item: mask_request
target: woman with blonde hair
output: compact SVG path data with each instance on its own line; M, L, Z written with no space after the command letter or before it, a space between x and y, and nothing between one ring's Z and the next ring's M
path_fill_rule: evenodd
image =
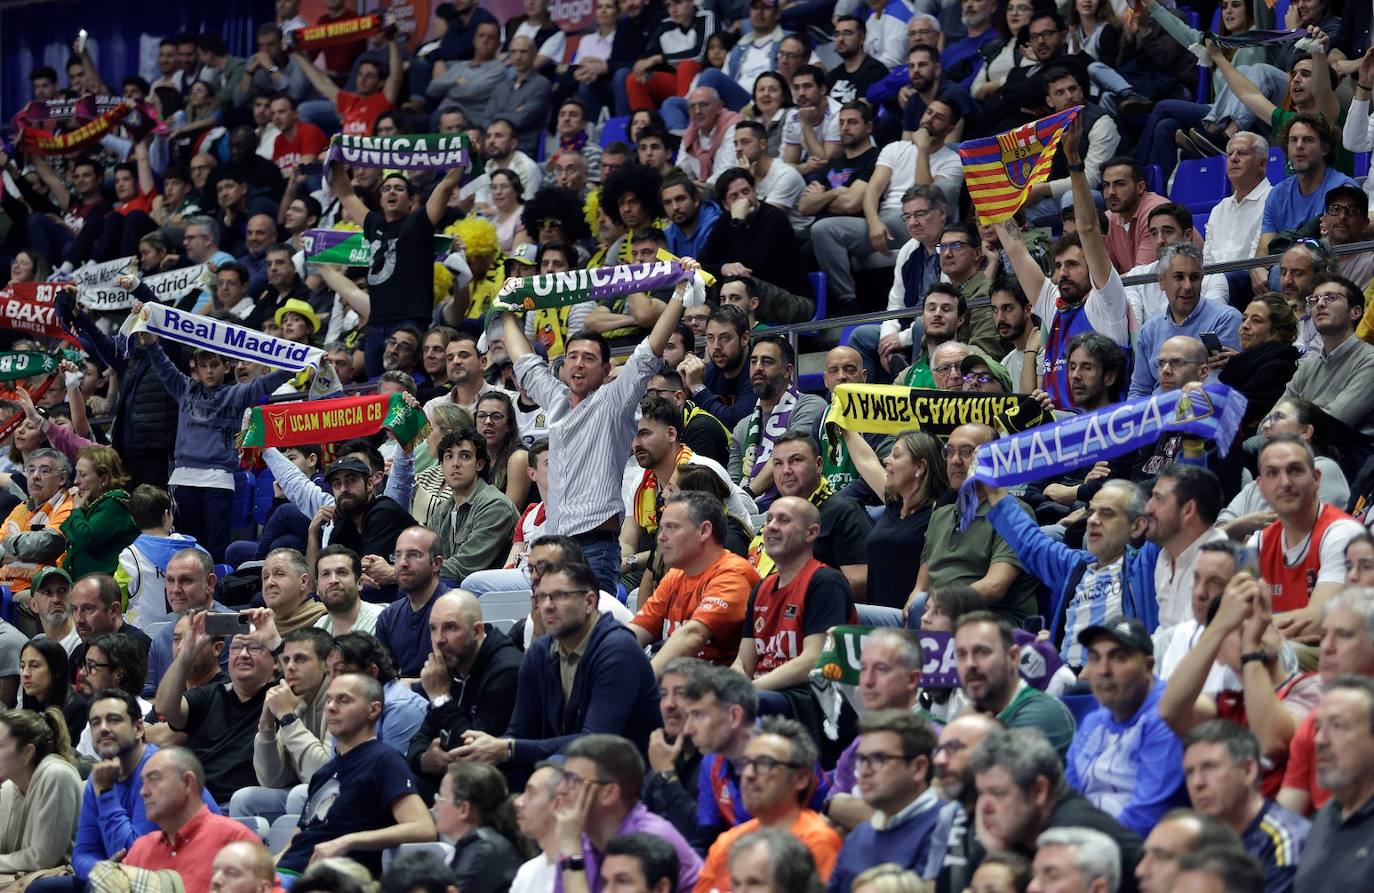
M867 869L856 877L851 887L852 893L926 893L930 889L924 880L914 873L894 863L885 863Z
M0 888L55 872L70 862L81 798L82 783L65 720L60 709L54 706L39 713L29 710L13 710L0 715Z
M113 574L121 551L132 543L141 533L129 510L129 494L122 488L127 481L119 455L113 448L106 446L90 446L80 449L76 463L74 483L77 489L73 510L60 529L69 546L64 566L73 580L94 572Z

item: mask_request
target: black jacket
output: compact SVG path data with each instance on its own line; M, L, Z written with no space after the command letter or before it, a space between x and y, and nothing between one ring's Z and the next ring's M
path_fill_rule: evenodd
M510 840L490 826L482 826L466 834L455 842L455 851L450 866L461 893L507 893L520 867L526 861Z
M735 222L726 211L712 229L702 250L699 260L703 267L718 275L723 264L737 261L750 268L755 278L763 280L795 295L809 298L813 296L804 266L795 261L800 255L800 248L786 213L769 204L760 202L759 210L741 222Z
M523 653L505 633L490 624L485 624L486 633L475 660L472 671L465 679L453 678L451 688L452 700L437 709L431 707L409 745L408 761L431 797L442 780L442 775L425 772L420 765L420 758L436 737L445 748L458 747L464 732L475 730L498 736L505 732L515 705L518 675Z
M179 408L154 371L145 351L137 351L131 359L123 357L112 340L102 332L88 314L82 313L72 320L84 348L104 366L112 368L120 377L120 385L115 397L110 442L123 457L163 454L170 456L175 445ZM183 367L179 345L164 341L164 348L174 364Z

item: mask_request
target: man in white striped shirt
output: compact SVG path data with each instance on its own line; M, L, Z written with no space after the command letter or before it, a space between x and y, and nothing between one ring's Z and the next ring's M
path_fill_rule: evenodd
M693 307L705 302L699 279L681 282L647 338L637 346L614 380L607 382L611 369L609 344L598 334L583 329L567 336L562 379L553 373L545 360L534 353L520 322L511 311L503 314L505 344L520 385L548 414L550 450L545 534L568 535L578 542L604 590L616 592L620 561L618 537L622 519L621 480L635 430L634 415L649 378L662 368L661 357L687 303ZM683 258L683 262L696 270L697 263Z

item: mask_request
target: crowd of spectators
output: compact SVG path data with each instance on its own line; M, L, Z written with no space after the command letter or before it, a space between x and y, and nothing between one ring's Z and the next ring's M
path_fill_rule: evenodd
M80 42L63 71L33 70L33 100L113 95L155 107L164 127L114 131L76 153L46 154L23 136L1 154L0 250L10 283L74 283L121 258L100 286L129 299L111 311L74 285L57 306L74 339L51 386L7 380L0 405L12 418L0 459L0 890L57 893L118 890L529 893L959 893L1367 890L1374 793L1374 324L1368 151L1374 146L1369 10L1335 4L1086 0L596 0L593 28L568 34L540 0L504 23L475 0L440 3L424 44L408 48L392 28L302 53L297 0L280 0L243 58L215 34L167 35L157 51L157 80L103 69ZM976 516L962 528L953 498L999 430L984 424L863 436L827 418L837 387L870 384L1030 397L1046 423L1220 381L1248 402L1233 443L1170 432L1137 451L1010 489L978 483ZM198 279L168 300L181 310L315 347L347 393L395 395L428 418L417 443L381 434L240 455L234 440L252 406L307 398L312 378L163 338L115 333L166 273L199 268ZM1017 215L996 225L978 219L957 147L1077 106L1079 114ZM656 260L667 252L713 280L703 299L695 284L515 314L498 301L506 279ZM326 162L332 135L466 134L468 168L412 172ZM886 308L892 318L821 338L819 356L769 327ZM317 228L361 232L365 265L339 266L307 258L304 234ZM825 650L852 646L857 684L841 691L813 673ZM254 521L237 510L245 457L262 494ZM4 350L55 352L55 343L4 327ZM354 17L343 0L326 0L321 25ZM27 125L63 135L78 123L57 117Z

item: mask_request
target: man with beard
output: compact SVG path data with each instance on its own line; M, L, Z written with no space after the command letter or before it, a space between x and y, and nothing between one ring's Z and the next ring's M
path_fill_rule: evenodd
M997 334L1004 347L1011 346L1000 363L1007 371L1017 393L1030 393L1039 387L1038 371L1043 361L1044 345L1038 319L1031 311L1029 300L1017 281L998 277L991 286L989 299Z
M680 323L665 353L665 362L668 368L650 378L646 388L646 396L663 398L673 404L683 417L684 426L677 439L695 454L710 459L722 466L722 474L729 455L729 431L720 420L688 398L688 390L670 355L673 350L680 349L677 362L694 353L695 336L685 324Z
M431 649L420 672L420 681L430 708L408 746L408 763L430 792L437 791L447 769L456 759L465 734L473 729L497 736L506 730L515 704L521 652L502 630L483 622L480 603L471 593L454 589L436 598L428 620Z
M152 709L151 702L139 697L147 672L147 645L124 633L111 633L94 638L91 643L79 674L74 674L76 691L89 700L93 700L95 694L106 689L118 689L129 693L137 698L140 716L147 716ZM88 723L73 742L78 755L89 758L97 757L93 735Z
M382 362L382 367L385 372L400 371L413 375L417 372L417 367L419 359L421 334L419 330L412 326L403 326L394 330L385 340Z
M721 215L720 205L708 200L703 201L695 185L690 178L682 174L671 174L665 178L660 187L660 198L670 224L664 231L668 249L675 256L698 257L710 233Z
M430 639L429 623L435 599L450 589L439 576L443 562L438 533L422 526L411 526L396 539L394 576L399 597L385 608L377 623L376 636L390 651L402 677L412 679L417 678L427 658L434 650Z
M962 0L960 21L965 31L964 37L948 41L941 55L940 60L950 79L966 88L970 87L976 74L984 64L982 49L988 44L998 40L998 31L993 25L993 16L1000 10L995 0Z
M1062 237L1051 247L1055 262L1054 280L1047 277L1028 249L1020 226L1012 219L998 226L997 234L1024 293L1033 300L1033 310L1047 328L1045 355L1040 367L1040 386L1048 392L1058 410L1075 409L1068 385L1068 345L1073 337L1085 331L1097 331L1124 349L1129 349L1129 306L1124 288L1098 224L1098 213L1083 166L1078 144L1082 130L1079 118L1075 120L1061 145L1069 167L1077 234Z
M1341 276L1327 274L1314 277L1312 294L1308 299L1313 325L1321 341L1319 353L1301 364L1287 386L1282 399L1301 397L1312 402L1329 414L1366 435L1374 433L1374 347L1354 336L1356 327L1363 317L1365 307L1362 293L1356 284Z
M138 837L157 828L148 818L139 792L143 767L158 747L144 741L144 724L137 700L127 692L117 689L102 689L94 694L88 718L89 730L98 759L92 767L85 787L72 855L72 870L75 880L62 888L63 893L83 889L94 863L112 858L121 850L127 850ZM208 806L215 808L208 792L202 791L202 800ZM60 893L56 886L44 886L51 893Z
M1374 682L1363 676L1341 676L1331 682L1316 709L1316 781L1331 793L1332 800L1316 814L1294 883L1298 893L1361 888L1368 881L1365 860L1371 836L1366 820L1374 792Z
M948 219L948 204L943 193L932 186L914 186L902 196L900 209L909 239L899 251L896 260L897 274L888 295L887 310L894 311L921 306L923 313L923 342L915 357L915 366L928 369L921 379L928 377L930 352L942 342L954 338L961 320L954 320L952 329L944 319L925 319L929 291L940 281L940 261L935 247ZM863 325L854 331L849 343L862 355L869 379L875 383L889 383L907 364L906 351L911 350L915 336L913 324L898 320L888 320L879 325ZM933 380L918 386L933 387Z
M668 819L685 839L692 840L697 824L700 769L704 755L697 743L686 733L687 693L710 665L693 657L679 657L666 664L659 683L660 709L663 725L650 734L647 756L648 769L641 792L641 799L649 810Z
M1164 360L1162 346L1165 341L1190 336L1197 338L1204 334L1214 334L1224 346L1239 350L1238 333L1241 317L1239 312L1227 303L1203 299L1202 251L1190 242L1176 242L1164 246L1160 251L1157 276L1167 302L1164 312L1145 323L1138 334L1134 367L1128 398L1135 399L1148 396L1163 384L1159 369Z
M641 753L647 746L650 732L660 725L657 682L648 658L632 632L610 614L599 612L598 577L587 564L562 561L545 568L535 586L532 603L541 614L547 634L531 643L522 662L511 722L501 738L476 728L465 732L456 759L473 759L524 770L567 747L575 739L598 733L627 738ZM637 780L633 792L622 790L622 796L638 796L643 778Z
M435 406L450 403L473 413L482 393L493 388L487 382L484 374L487 364L487 356L480 350L478 337L468 332L459 332L444 347L444 355L449 388L447 392L431 398L425 405L426 414Z
M275 462L269 456L269 464L288 497L308 514L313 514L309 527L308 557L317 557L319 549L328 544L344 545L361 555L388 555L393 552L400 532L414 524L414 520L406 510L392 498L380 492L385 466L378 451L368 444L350 451L348 443L339 448L341 457L331 464L324 477L331 493L321 494L318 486L287 461ZM287 476L293 481L288 488Z
M1142 166L1130 156L1116 156L1103 163L1101 174L1101 189L1107 213L1108 227L1105 236L1108 252L1115 270L1122 273L1132 268L1156 260L1156 244L1149 236L1148 217L1155 208L1168 202L1166 197L1149 191ZM1075 222L1080 219L1075 208Z
M958 107L962 119L951 132L950 140L957 143L966 128L967 120L980 114L980 107L966 88L966 84L946 78L940 50L932 44L917 42L906 48L904 72L909 92L903 104L899 92L897 101L900 106L900 119L902 123L901 139L909 141L920 126L930 103L939 100Z
M231 797L229 814L235 817L260 816L270 821L283 814L299 812L304 802L304 784L330 757L330 748L324 727L326 676L325 662L331 649L331 638L324 631L309 627L288 634L281 640L279 662L283 677L268 690L253 745L253 762L259 785L240 789Z
M852 597L861 602L866 589L868 570L866 544L873 522L854 498L834 493L822 473L823 463L816 441L806 431L787 431L778 436L774 443L770 465L778 496L795 496L811 502L819 511L820 531L814 546L814 554L817 559L841 572L849 583ZM750 545L750 557L762 577L772 573L775 566L766 551L761 532Z
M972 753L987 735L1005 731L1005 727L996 719L985 714L968 711L949 721L941 731L931 757L932 785L943 801L937 825L932 835L928 860L921 875L935 880L938 893L958 893L967 887L983 851L971 825L978 793L970 765Z
M756 401L752 412L735 424L732 434L730 456L727 469L731 479L738 482L757 502L762 511L776 495L770 459L776 439L789 431L810 434L826 411L827 403L815 395L801 394L793 384L795 357L791 344L782 336L764 335L755 340L748 362L751 388Z
M629 628L643 647L661 643L651 663L657 676L674 657L691 656L721 665L730 665L737 655L747 600L759 577L747 560L724 549L725 517L723 504L710 493L683 492L668 498L659 523L657 547L667 571L650 596L644 597Z
M827 72L828 97L834 102L840 105L864 98L870 86L887 77L887 69L882 63L865 52L866 29L863 21L856 16L838 16L834 21L835 35L834 49L841 62Z
M71 578L66 571L56 567L42 568L34 575L30 599L32 609L40 625L39 635L59 642L69 655L82 643L71 614L70 601Z
M786 213L794 231L800 237L804 239L813 219L799 212L798 204L805 187L804 179L794 166L779 161L769 154L767 131L763 125L755 121L741 121L735 128L735 144L738 163L754 176L758 198Z
M798 68L791 74L790 83L795 108L787 110L783 123L782 142L782 160L805 176L810 176L822 169L839 150L837 113L844 100L832 102L826 94L826 79L824 69L810 64Z
M462 168L452 168L433 190L422 209L411 211L416 191L404 172L392 172L382 179L379 211L371 211L354 190L345 166L338 164L331 171L331 186L349 217L363 222L365 236L372 248L372 262L367 278L371 301L370 332L365 344L367 373L370 378L381 374L385 342L396 330L408 325L422 329L427 326L432 315L433 301L431 244L435 228L446 212L450 198L462 175Z
M187 746L203 762L206 787L217 803L226 804L236 790L257 784L253 764L254 736L276 668L269 646L249 635L235 635L230 643L229 685L208 685L188 691L186 686L206 637L204 611L190 616L179 652L158 686L153 707L165 718L172 731L187 733Z
M637 468L628 468L622 482L622 494L630 510L627 514L620 533L621 555L621 572L635 581L639 580L654 551L654 540L665 495L679 466L686 464L706 466L725 484L734 488L724 467L708 457L700 455L680 441L684 426L681 410L670 399L652 394L656 375L649 383L649 395L640 403L640 416L632 448ZM727 511L733 514L755 514L755 508L737 492L728 500ZM626 586L638 585L627 580Z
M373 633L384 606L361 600L358 584L362 574L361 560L357 553L342 545L334 544L321 551L317 560L315 577L317 594L327 612L315 622L315 626L336 637L354 631Z
M706 323L706 350L709 366L693 353L689 353L678 365L677 370L689 388L696 404L731 428L753 411L755 399L749 379L745 374L750 343L749 323L746 314L734 305L725 305L711 312Z
M1009 729L1028 728L1037 730L1061 756L1066 754L1074 736L1074 719L1062 703L1024 681L1019 673L1021 647L1015 644L1010 623L990 612L976 611L964 615L956 622L954 644L961 694L978 712L994 716Z
M266 251L276 240L277 232L276 223L269 215L257 214L249 218L246 225L244 242L245 254L235 259L249 274L248 289L250 293L257 294L267 285L266 264Z
M800 198L798 209L801 214L811 216L856 216L862 212L862 197L874 170L879 151L873 140L872 109L867 102L857 100L842 104L838 118L841 152L831 159L817 178L808 183Z
M796 263L800 249L798 238L785 212L760 199L753 174L742 167L732 167L723 172L715 183L716 199L724 212L707 239L699 259L703 267L716 275L749 275L759 280L764 294L764 316L782 323L810 319L814 312L813 292L803 265ZM814 227L811 232L813 240L817 232Z

